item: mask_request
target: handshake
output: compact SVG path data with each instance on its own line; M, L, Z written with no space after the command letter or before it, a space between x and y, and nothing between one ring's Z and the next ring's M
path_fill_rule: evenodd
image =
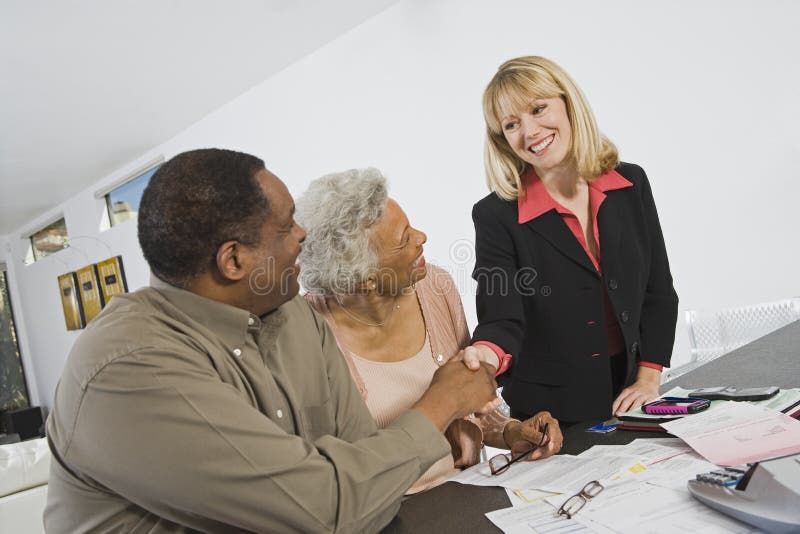
M435 372L429 387L413 408L429 418L443 432L452 421L470 414L484 414L494 411L503 401L496 394L497 384L494 378L499 360L492 350L484 346L465 348ZM486 443L491 446L510 449L514 452L531 450L529 445L542 442L543 446L528 458L535 459L547 457L558 452L562 446L563 440L558 423L548 412L541 412L525 421L512 420L507 423L503 432L503 443ZM544 436L546 427L551 430Z

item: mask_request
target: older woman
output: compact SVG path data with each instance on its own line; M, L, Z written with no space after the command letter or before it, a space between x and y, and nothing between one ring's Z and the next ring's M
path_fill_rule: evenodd
M546 409L565 423L600 418L635 408L657 396L662 366L669 366L676 325L678 298L673 286L666 250L651 188L643 168L619 161L616 147L598 131L590 106L572 78L554 62L540 56L514 58L501 65L483 93L483 109L486 125L486 172L491 193L474 205L478 325L473 335L474 349L503 359L502 371L514 357L503 395L517 418ZM501 272L509 282L509 292L491 286Z
M297 201L296 219L308 233L299 259L302 268L300 277L309 301L331 327L357 386L379 427L385 426L414 404L428 386L435 371L469 343L469 335L460 298L451 277L441 268L426 264L422 251L427 235L411 226L401 207L387 196L386 180L377 169L369 168L324 176L315 181ZM439 484L462 468L478 463L481 443L522 452L540 441L545 423L549 430L543 446L531 455L532 459L549 456L560 448L562 439L557 422L545 411L523 422L507 418L496 411L485 416L457 421L445 432L452 446L452 454L431 467L410 489L408 493L415 493Z

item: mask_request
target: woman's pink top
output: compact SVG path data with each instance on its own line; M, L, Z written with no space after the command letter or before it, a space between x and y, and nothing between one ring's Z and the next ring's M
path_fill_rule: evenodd
M383 428L412 406L427 389L435 370L469 344L469 334L460 297L454 282L450 275L440 267L429 264L427 275L415 287L426 327L425 343L415 355L398 362L375 362L361 358L351 352L342 341L334 320L322 296L307 294L306 298L315 310L323 316L332 329L358 389L379 426ZM478 463L484 435L493 442L502 442L502 430L509 419L496 411L485 416L465 418L453 422L445 432L453 454L436 462L407 492L415 493L442 483L462 468Z

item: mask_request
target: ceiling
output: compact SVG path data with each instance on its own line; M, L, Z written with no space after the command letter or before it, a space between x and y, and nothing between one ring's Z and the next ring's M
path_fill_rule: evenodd
M172 137L258 83L397 2L393 0L168 0L41 0L4 0L0 5L0 237L16 229Z

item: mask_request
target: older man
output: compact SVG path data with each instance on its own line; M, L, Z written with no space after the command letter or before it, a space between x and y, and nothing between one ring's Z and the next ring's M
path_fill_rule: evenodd
M442 367L417 405L387 428L379 431L355 388L329 328L298 295L296 259L306 232L293 221L294 204L286 186L253 155L209 148L181 154L161 166L143 195L139 215L139 242L153 274L151 286L114 299L76 341L59 384L48 428L53 456L45 523L48 532L231 532L357 532L378 530L393 518L405 490L434 462L450 452L441 431L455 418L490 407L495 384L487 367L471 370L457 361Z

